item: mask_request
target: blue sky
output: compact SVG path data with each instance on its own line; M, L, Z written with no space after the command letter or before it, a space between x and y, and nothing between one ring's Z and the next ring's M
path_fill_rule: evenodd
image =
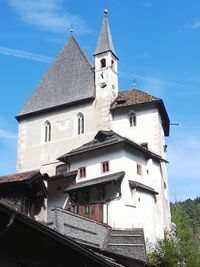
M70 24L73 24L75 37L83 49L92 61L102 20L105 2L109 10L108 16L114 44L119 59L119 85L121 90L133 88L133 81L136 80L136 87L155 96L162 98L168 111L171 122L180 124L176 126L171 126L170 137L167 137L168 151L168 170L171 201L192 198L200 195L200 56L200 0L100 0L75 0L71 1L65 0L0 0L0 86L1 90L0 109L0 175L15 173L15 168L17 149L17 124L15 117L42 77L44 73L69 37Z

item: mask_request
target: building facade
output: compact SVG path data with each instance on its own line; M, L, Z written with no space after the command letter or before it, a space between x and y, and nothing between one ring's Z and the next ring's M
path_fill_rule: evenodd
M72 35L16 118L19 123L19 130L17 168L17 172L25 172L37 169L49 175L48 186L47 212L44 217L55 207L61 208L107 225L113 229L131 229L140 228L144 229L145 238L153 243L164 235L164 230L170 228L170 213L168 191L166 150L165 137L169 135L169 118L162 100L137 89L119 91L118 84L118 59L113 44L107 17L107 12L105 12L94 57L94 66L89 60Z

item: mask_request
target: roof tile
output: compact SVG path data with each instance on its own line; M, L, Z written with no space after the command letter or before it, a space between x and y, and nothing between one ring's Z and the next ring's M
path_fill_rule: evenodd
M94 74L93 67L89 60L79 46L74 37L71 37L55 60L49 69L20 112L16 117L18 119L23 116L29 114L33 114L33 113L59 107L64 105L94 97Z
M0 176L0 183L4 183L13 182L21 181L25 180L29 178L35 174L39 172L36 170L32 170L34 171L30 171L18 173L4 176Z
M162 100L158 98L150 95L137 89L131 89L133 90L120 91L117 98L115 100L112 104L110 109L114 109L128 106L140 104L154 102L156 102Z

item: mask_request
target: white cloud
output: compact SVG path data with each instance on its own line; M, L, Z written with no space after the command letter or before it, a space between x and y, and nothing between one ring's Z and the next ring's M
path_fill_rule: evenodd
M18 57L27 59L36 61L40 61L50 63L53 61L53 58L37 54L33 53L31 53L19 50L12 49L5 47L0 47L0 54L10 56Z
M13 140L17 140L17 134L13 133L12 132L1 129L0 130L0 139Z
M88 29L85 22L79 17L75 15L70 14L65 10L64 5L64 0L8 0L11 7L15 9L20 16L23 21L43 28L50 31L61 33L67 31L68 28L69 30L72 23L79 33L83 33L88 32Z
M174 131L173 136L169 141L168 148L168 155L169 163L168 170L171 196L172 200L175 196L179 200L183 200L190 197L193 198L198 196L200 191L200 177L199 173L200 165L200 139L199 141L200 130L195 132L190 129L185 129L181 129Z
M185 27L187 29L196 29L200 28L200 20L198 20L200 19L196 20L191 23L186 24Z
M121 72L119 72L119 75L124 78L127 79L136 80L136 88L142 88L142 90L158 97L159 97L163 98L165 95L165 91L169 86L174 85L176 84L165 80L150 76L141 75L133 73Z

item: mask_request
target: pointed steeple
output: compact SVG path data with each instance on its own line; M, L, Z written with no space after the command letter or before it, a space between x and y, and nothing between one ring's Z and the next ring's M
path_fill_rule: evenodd
M99 54L109 51L111 51L117 58L116 53L113 44L113 43L110 31L107 15L108 11L106 8L104 11L105 17L104 15L103 21L100 32L97 46L96 50L94 54L95 55Z
M87 57L78 44L72 34L70 38L46 73L43 78L30 97L16 118L18 119L26 115L41 112L46 110L53 109L67 105L68 105L74 102L81 101L86 99L93 98L94 94L94 75L93 66Z

